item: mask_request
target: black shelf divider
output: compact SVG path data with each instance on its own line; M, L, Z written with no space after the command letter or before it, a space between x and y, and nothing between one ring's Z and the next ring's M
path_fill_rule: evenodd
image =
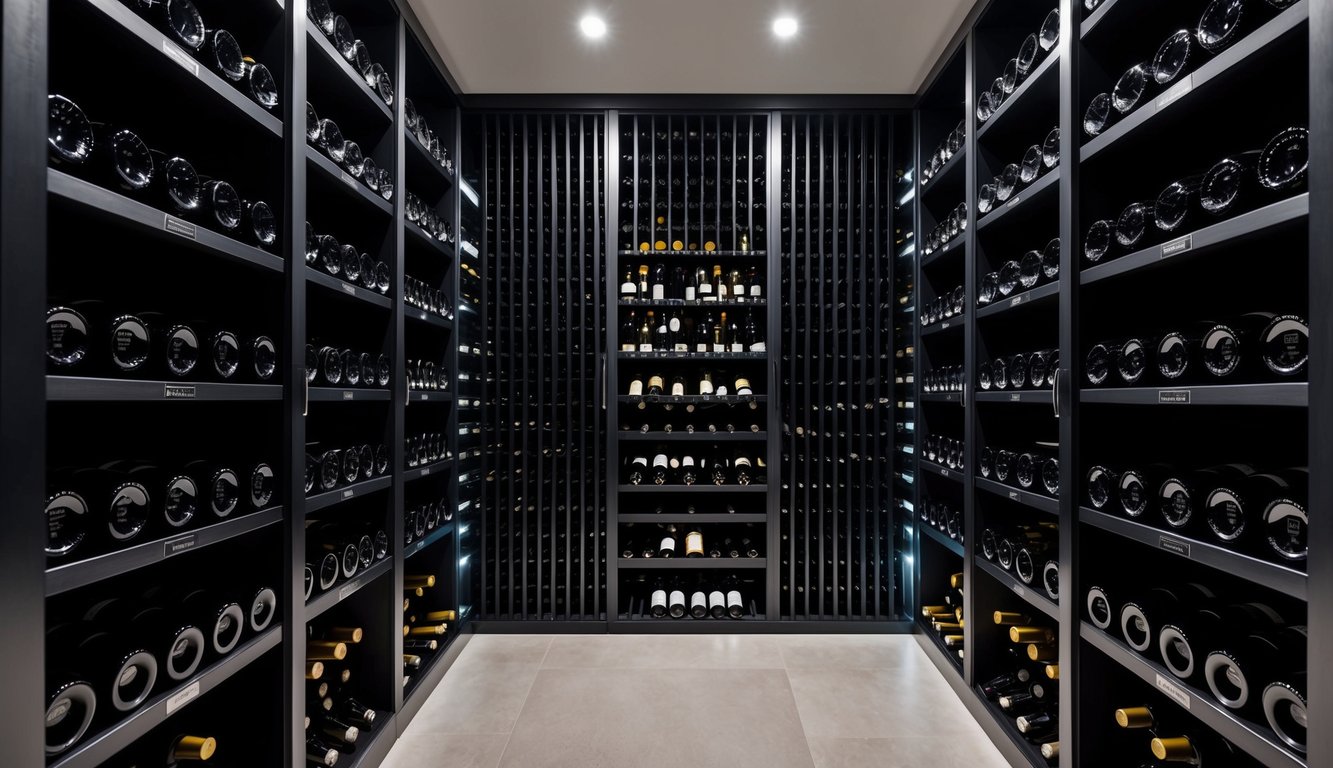
M1059 606L1048 598L1040 585L1025 585L1013 575L979 556L975 556L975 563L978 568L999 582L1017 596L1042 612L1051 620L1058 622L1060 618Z
M646 433L633 430L620 430L617 434L622 441L674 442L682 441L695 442L748 442L767 441L768 433L764 431L756 432L749 431L730 433L723 433L672 431L674 432L651 431Z
M423 391L413 390L408 392L407 399L409 402L434 403L444 403L453 402L454 396L452 392L436 391Z
M453 330L454 326L454 322L446 318L427 311L413 307L405 309L405 317L415 322L430 326L444 330Z
M454 523L451 521L441 525L424 537L406 546L404 553L404 557L409 558L426 548L429 547L455 533L456 528Z
M643 396L617 395L616 400L620 403L629 403L636 404L642 401L649 404L666 403L676 404L721 405L735 405L753 402L763 404L768 402L768 396L764 395L742 396L737 395L713 396L690 395L675 397L666 395L660 396Z
M395 560L391 557L379 561L360 571L350 579L335 584L328 590L312 597L306 605L307 621L312 621L358 592L372 582L393 571Z
M46 376L47 401L121 402L130 401L146 402L179 400L220 402L279 401L283 395L281 385L221 383L213 382L115 379L71 376Z
M386 402L392 399L392 393L389 389L361 388L351 387L347 388L333 387L309 387L309 402Z
M962 315L946 320L940 321L921 329L920 334L923 337L931 336L950 331L956 332L966 327L968 315Z
M766 569L768 560L762 558L618 558L618 568L625 570L741 570Z
M922 257L921 266L930 267L955 257L966 252L967 235L963 233L942 244L930 254Z
M1043 304L1050 299L1057 298L1059 294L1059 282L1052 282L1008 297L997 300L986 306L978 308L975 313L978 320L1003 314L1021 307L1025 308L1032 305Z
M452 262L456 255L453 245L430 235L419 225L414 222L405 220L404 225L405 229L419 244L437 252L440 256Z
M334 293L334 295L384 308L391 308L394 304L393 300L389 297L350 283L312 268L306 267L306 278L308 282L318 285Z
M414 133L410 131L404 131L405 142L407 146L412 148L418 162L414 163L414 167L421 166L427 166L437 173L451 188L456 182L456 175L450 173L439 163L435 159L428 149L424 146Z
M1027 107L1027 102L1022 98L1039 87L1048 87L1047 79L1058 77L1060 60L1057 51L1052 50L1029 76L1006 98L1002 104L976 132L976 140L980 141L999 124L1008 124L1012 114L1022 114ZM1024 105L1023 109L1018 108L1020 104Z
M48 597L66 592L139 569L265 528L281 521L284 512L280 506L265 509L144 543L67 564L56 565L46 570L46 593Z
M342 189L354 199L359 201L387 216L392 216L394 209L393 205L338 165L314 147L306 146L306 155L310 164L317 169L325 180L336 188Z
M964 478L964 473L962 470L950 469L934 462L922 460L917 463L920 470L962 483Z
M306 20L307 40L314 43L306 46L307 57L321 55L333 68L342 72L352 90L362 95L371 107L369 111L379 114L385 122L394 122L395 115L379 96L367 85L364 78L354 70L344 57L334 48L333 44L313 22ZM309 53L315 50L319 53Z
M960 392L946 392L944 393L925 393L917 396L917 400L923 402L956 403L961 403L964 395Z
M965 557L965 550L961 543L935 528L920 522L918 522L921 531L926 537L933 540L944 547L955 555L961 558Z
M767 519L767 515L760 513L654 513L622 513L616 518L619 523L697 523L702 524L725 523L764 523Z
M665 485L661 486L653 485L621 485L617 488L619 493L640 494L658 493L667 494L711 494L715 493L734 494L766 494L768 490L768 485L724 485L723 486L700 484L691 486L681 485Z
M976 487L994 495L1003 497L1020 504L1055 515L1060 515L1060 507L1059 500L1052 497L1003 484L986 478L976 477L974 480Z
M404 481L410 481L443 473L448 471L454 464L454 459L447 459L442 461L438 461L427 465L408 469L402 472Z
M922 183L921 188L923 197L929 196L933 198L935 190L951 186L943 182L966 167L966 149L960 149L945 163L939 169L929 180Z
M1082 388L1079 396L1082 403L1180 406L1198 405L1211 406L1248 406L1309 407L1309 385L1305 382L1279 382L1275 383L1205 385L1172 387L1098 388Z
M974 393L974 401L979 402L1035 404L1053 405L1053 394L1050 389L1012 390L984 391Z
M1005 203L997 203L996 207L978 221L976 227L979 233L987 230L998 222L1006 221L1017 211L1025 211L1036 208L1049 201L1047 199L1055 194L1059 188L1062 169L1057 166L1047 172L1029 185L1015 191Z
M360 498L372 493L390 488L393 483L393 477L386 475L337 488L333 490L308 496L305 501L305 509L307 513L318 511L355 498Z

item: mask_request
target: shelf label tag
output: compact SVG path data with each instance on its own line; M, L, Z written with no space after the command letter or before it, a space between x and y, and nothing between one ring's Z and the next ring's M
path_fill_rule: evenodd
M355 490L350 488L342 491L342 499L344 500L352 498L355 494Z
M1183 79L1177 84L1158 97L1155 104L1156 109L1161 109L1173 103L1189 93L1192 89L1193 85L1193 78L1192 74Z
M1010 402L1017 402L1021 401L1021 397L1020 393L1010 393Z
M1022 496L1020 492L1016 491L1008 491L1008 497L1012 500L1021 502Z
M950 325L950 321L946 321L941 324L941 330L947 329Z
M1190 404L1191 400L1191 390L1161 390L1158 394L1158 404Z
M1191 709L1191 704L1192 698L1189 693L1184 690L1171 681L1156 673L1155 678L1157 688L1174 701L1187 710Z
M356 188L356 179L344 171L340 171L339 175L342 181L348 186L352 188Z
M163 395L164 399L194 399L197 394L195 386L168 385L164 385Z
M172 556L187 551L196 547L198 543L197 534L189 534L178 538L170 540L164 543L164 558Z
M951 240L943 245L940 252L946 252L952 245L954 241Z
M343 600L351 594L357 591L360 585L360 579L357 579L343 586L339 591L339 601Z
M1161 258L1165 258L1186 252L1192 249L1192 235L1185 236L1161 245Z
M1013 197L1006 205L1006 209L1010 209L1015 206L1023 199L1021 195Z
M182 690L168 698L166 704L166 714L170 715L200 696L201 692L200 680L196 680Z
M1159 548L1166 551L1188 558L1191 556L1191 544L1163 536L1159 536Z
M1025 293L1015 297L1010 300L1010 307L1018 306L1022 303L1028 295Z
M349 284L344 282L341 286L344 292L351 296L356 296L356 288Z
M348 390L343 390L343 400L347 401L354 400L355 396L355 392Z
M420 315L420 319L424 321L428 320L428 317L426 312L421 312Z
M942 476L947 477L949 476L949 470L945 468L940 468L940 472Z
M171 233L193 240L197 240L197 229L193 224L166 213L164 223L164 231Z
M197 61L190 56L182 49L164 37L162 40L162 50L164 54L173 60L183 68L196 77L199 77L199 65Z
M1024 587L1018 584L1013 584L1012 588L1015 594L1021 597L1024 597L1026 593Z
M420 476L425 477L431 474L431 467L425 467L420 472Z

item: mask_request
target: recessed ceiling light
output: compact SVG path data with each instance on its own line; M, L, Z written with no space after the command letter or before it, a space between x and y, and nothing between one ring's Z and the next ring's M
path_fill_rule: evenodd
M774 35L781 39L788 39L794 37L797 33L799 26L797 21L794 17L785 15L775 18L772 24L772 30Z
M590 39L599 39L604 37L607 32L607 26L604 20L600 17L594 14L586 14L580 21L580 28L584 36Z

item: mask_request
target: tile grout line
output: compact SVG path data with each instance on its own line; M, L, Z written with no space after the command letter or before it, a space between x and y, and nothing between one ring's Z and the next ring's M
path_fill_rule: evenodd
M535 674L524 697L523 701L506 737L506 741L497 759L495 768L499 768L510 745L518 723L523 711L527 706L529 697L538 677L543 669L546 660L549 656L550 649L554 642L555 636L550 636L542 659L538 662Z
M801 725L802 737L811 759L811 766L817 768L815 758L806 725L802 716L799 703L796 699L794 687L790 675L791 669L787 659L783 641L779 640L776 643L780 657L783 663L783 672L788 684L788 689L792 705L798 721Z

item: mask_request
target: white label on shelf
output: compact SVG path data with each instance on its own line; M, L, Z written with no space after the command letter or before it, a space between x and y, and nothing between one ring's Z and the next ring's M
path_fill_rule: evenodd
M1023 303L1024 299L1029 295L1025 293L1018 296L1013 297L1010 301L1010 307L1018 306L1019 304Z
M1022 200L1022 196L1015 196L1006 204L1006 208L1012 208L1018 204Z
M940 474L945 477L949 477L949 470L944 468L940 468Z
M355 178L346 172L344 171L340 171L339 176L344 183L350 187L355 188L357 183Z
M200 71L198 62L190 56L181 48L164 37L161 45L163 53L197 78L199 75Z
M166 704L166 714L170 715L182 707L199 697L201 693L201 687L199 679L195 681L177 693L168 698Z
M196 386L168 385L164 385L163 395L164 399L194 399L197 395Z
M952 239L951 241L944 244L941 249L941 252L946 252L944 251L950 250L949 249L953 243Z
M355 494L355 489L350 488L343 491L342 495L342 499L344 500L352 498Z
M1021 501L1022 496L1020 492L1016 491L1008 491L1008 497L1012 500L1017 501Z
M1165 243L1161 246L1161 258L1165 258L1189 251L1192 247L1192 235L1185 236Z
M355 395L354 391L344 390L343 393L343 400L348 401L355 399Z
M1158 394L1158 404L1189 404L1191 401L1191 390L1161 390Z
M1189 558L1191 554L1191 547L1189 543L1166 537L1167 536L1159 536L1159 548L1166 551L1171 552Z
M459 434L462 435L467 435L469 430L465 427L461 428L460 427Z
M1018 402L1022 399L1020 393L1010 393L1010 402Z
M356 296L356 288L349 284L344 282L341 285L343 291L349 295Z
M420 470L420 476L423 477L430 475L431 471L431 468L427 467Z
M172 556L187 551L196 547L198 543L197 534L189 534L175 539L169 540L164 543L164 558Z
M1181 706L1187 710L1191 709L1191 704L1192 698L1189 693L1184 690L1171 681L1156 673L1155 677L1156 687L1162 692Z
M946 329L951 326L949 321L946 321L941 324L941 330Z
M339 591L338 596L339 602L345 599L359 588L361 579L356 579L346 584Z
M165 214L164 225L164 231L171 233L193 240L197 239L197 228L192 224L169 214Z
M421 312L420 315L420 319L424 321L428 320L428 316L426 312Z
M1193 79L1192 74L1187 76L1178 83L1166 91L1158 97L1155 103L1156 109L1161 109L1180 99L1191 91L1193 86Z
M1026 593L1025 589L1021 585L1015 584L1011 586L1015 594L1021 597L1024 597Z

